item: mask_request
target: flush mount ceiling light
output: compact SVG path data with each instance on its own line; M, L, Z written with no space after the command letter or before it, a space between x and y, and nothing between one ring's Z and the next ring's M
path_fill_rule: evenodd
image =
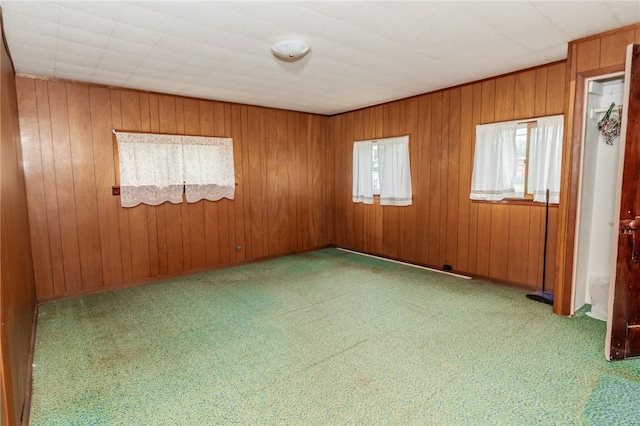
M293 61L297 60L301 58L307 54L310 50L310 45L302 40L284 40L276 43L272 45L271 50L272 54L277 57L284 60Z

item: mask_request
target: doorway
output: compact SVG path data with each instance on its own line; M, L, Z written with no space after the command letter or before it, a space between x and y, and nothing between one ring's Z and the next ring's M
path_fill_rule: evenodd
M619 158L620 136L609 141L602 135L597 126L613 105L615 114L622 106L624 93L624 72L585 79L582 139L581 166L576 223L576 239L573 272L571 315L586 304L592 304L591 315L602 320L606 320L609 280L616 274L612 269L612 245L618 222L615 217L616 195L616 188L619 169Z

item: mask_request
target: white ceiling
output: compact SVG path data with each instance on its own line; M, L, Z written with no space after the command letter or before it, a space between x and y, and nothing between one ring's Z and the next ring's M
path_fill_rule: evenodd
M174 94L331 115L456 85L566 58L567 43L572 40L635 23L640 22L640 1L391 1L385 2L363 1L141 1L33 1L1 0L5 34L17 73L81 81ZM311 44L311 52L297 63L281 62L271 55L270 46L278 40L300 38Z

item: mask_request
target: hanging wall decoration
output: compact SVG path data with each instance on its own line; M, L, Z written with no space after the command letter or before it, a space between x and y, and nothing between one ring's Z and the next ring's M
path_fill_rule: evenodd
M621 125L621 106L616 107L615 103L612 103L602 119L598 123L598 128L606 144L613 145L613 140L620 135Z

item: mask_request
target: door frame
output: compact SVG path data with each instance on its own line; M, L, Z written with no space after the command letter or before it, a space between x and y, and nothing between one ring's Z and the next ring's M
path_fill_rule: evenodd
M617 71L604 74L591 76L587 77L583 75L581 79L582 83L581 98L582 112L580 126L579 163L579 167L577 181L577 187L575 219L575 231L572 266L571 271L571 285L570 302L571 300L569 315L575 314L575 303L577 283L578 253L579 248L580 230L581 219L582 215L580 207L582 201L584 160L587 127L588 121L587 116L588 112L587 108L588 104L588 91L587 89L589 82L594 81L624 77L626 76L624 71ZM621 165L619 156L616 184L616 198L620 189L621 181ZM615 260L612 267L610 265L610 277L615 277ZM613 247L612 256L614 256L618 245ZM615 213L619 215L619 205ZM617 235L614 242L617 244ZM619 142L622 143L622 137ZM616 199L619 204L619 198Z
M570 80L571 66L568 66L565 111L565 129L562 171L561 194L559 209L557 244L556 265L557 272L554 282L554 298L553 313L560 315L568 316L572 314L575 253L576 249L577 231L578 197L581 183L582 163L582 151L583 135L582 130L585 124L585 80L610 74L624 73L624 64L622 64L576 73L576 80Z

